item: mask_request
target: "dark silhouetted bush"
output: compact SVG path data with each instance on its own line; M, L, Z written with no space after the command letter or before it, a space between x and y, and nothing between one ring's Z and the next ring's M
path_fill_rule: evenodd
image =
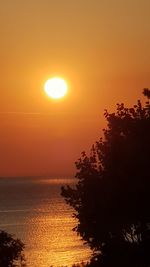
M106 109L104 114L108 124L107 129L104 129L104 138L102 138L93 145L89 157L83 152L80 159L76 162L77 174L76 172L77 184L73 187L67 186L62 188L62 195L68 204L74 208L74 217L79 221L75 230L90 247L93 251L93 257L90 264L91 266L122 267L132 266L142 267L146 267L150 266L150 105L148 100L143 107L140 100L137 104L130 108L126 108L123 104L117 104L116 112L109 114ZM145 88L143 93L148 99L150 96L150 90Z
M2 231L0 231L0 267L12 267L21 266L21 267L25 266L24 257L23 253L24 245L19 239L14 239L11 235L6 232Z

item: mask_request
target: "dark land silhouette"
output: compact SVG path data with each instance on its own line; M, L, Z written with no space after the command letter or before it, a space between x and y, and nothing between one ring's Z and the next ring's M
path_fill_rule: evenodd
M62 188L61 194L65 199L68 204L74 208L74 212L73 216L77 219L77 224L74 230L82 237L83 241L89 245L93 252L93 257L88 265L92 266L113 267L128 267L146 267L150 266L150 102L149 104L150 93L150 89L144 89L143 93L147 100L143 107L140 99L132 108L127 108L122 104L117 104L116 112L111 114L106 110L104 115L107 121L107 127L104 131L104 137L102 138L93 145L89 156L83 151L81 157L76 163L77 172L76 175L77 182L75 187L66 186Z

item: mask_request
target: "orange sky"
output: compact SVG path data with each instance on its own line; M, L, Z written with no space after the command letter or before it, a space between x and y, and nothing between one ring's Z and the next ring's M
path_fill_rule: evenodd
M74 162L79 157L82 150L89 150L92 144L98 137L104 125L103 110L107 108L112 111L117 102L124 102L129 105L134 104L136 99L141 98L141 92L144 87L150 87L150 0L144 0L25 0L1 0L0 19L0 32L1 36L0 49L0 67L1 75L0 90L1 94L0 103L0 176L41 175L64 176L73 175L75 171ZM42 90L45 80L55 75L60 76L67 80L69 85L69 94L62 100L57 102L49 99Z

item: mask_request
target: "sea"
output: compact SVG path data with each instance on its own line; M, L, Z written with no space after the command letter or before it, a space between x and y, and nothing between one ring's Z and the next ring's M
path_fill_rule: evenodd
M24 251L27 267L49 267L53 265L54 267L63 266L71 266L78 263L89 261L91 252L87 245L85 245L81 239L72 229L76 226L77 222L72 216L73 210L70 206L66 204L64 198L60 195L61 187L67 184L73 186L75 182L75 178L62 178L28 177L20 177L15 178L0 178L0 230L4 230L11 234L15 237L20 239L25 245L25 249Z

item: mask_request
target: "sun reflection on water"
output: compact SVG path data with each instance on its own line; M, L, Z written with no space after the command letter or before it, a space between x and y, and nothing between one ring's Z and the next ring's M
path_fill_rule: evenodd
M27 262L27 266L38 267L50 267L52 264L54 267L63 266L71 266L75 263L79 263L83 261L87 261L89 258L91 253L89 249L83 245L83 243L73 230L71 229L75 227L75 220L71 217L72 211L70 207L66 204L64 200L60 195L60 186L67 184L73 184L75 180L61 179L42 179L40 178L22 179L17 178L4 181L0 180L0 195L1 199L0 204L0 229L6 230L8 232L14 234L26 244L25 255Z
M75 219L71 217L68 208L66 210L66 205L55 201L55 203L43 206L38 205L38 209L41 213L37 213L34 217L32 217L28 223L30 226L27 232L27 238L30 242L27 247L27 257L32 263L28 262L30 266L38 267L39 266L45 267L54 266L71 266L75 263L79 263L83 261L88 261L90 252L88 248L85 247L80 239L72 229L75 225ZM32 261L36 259L36 263ZM31 235L31 232L35 234Z

